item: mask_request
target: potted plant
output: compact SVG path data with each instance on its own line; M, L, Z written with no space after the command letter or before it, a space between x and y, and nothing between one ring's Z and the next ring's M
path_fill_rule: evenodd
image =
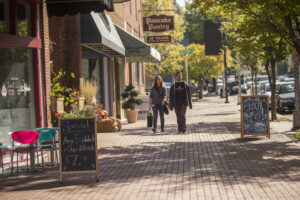
M52 80L51 85L51 101L52 105L51 107L52 115L54 115L57 113L62 113L66 111L68 112L71 108L71 106L74 102L76 94L77 93L75 89L64 86L63 81L68 79L72 79L75 77L74 73L68 73L64 71L61 69L55 76Z
M142 99L138 97L139 93L139 91L135 89L135 87L131 82L129 85L125 87L125 91L122 93L122 97L124 100L123 105L122 103L122 108L125 109L125 112L128 123L135 123L137 120L138 111L135 107L142 104L143 102L143 100Z
M96 80L90 79L92 80L84 80L80 87L80 93L84 96L86 104L89 105L96 105L97 103L96 97L99 90L99 86ZM98 101L100 100L99 98Z

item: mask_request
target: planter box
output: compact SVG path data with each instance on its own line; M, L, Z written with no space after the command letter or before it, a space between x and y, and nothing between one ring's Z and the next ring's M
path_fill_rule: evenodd
M61 98L51 97L51 109L52 113L63 113L64 111L64 98Z
M77 107L79 110L83 110L85 106L85 98L83 97L79 97L81 98L76 98L75 101L77 103Z

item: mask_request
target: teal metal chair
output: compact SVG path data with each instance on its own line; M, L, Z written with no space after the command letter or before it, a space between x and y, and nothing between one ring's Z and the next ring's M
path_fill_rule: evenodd
M11 151L11 150L10 146L0 146L0 158L2 171L3 175L4 173L4 169L3 156L3 152Z
M38 141L38 151L40 151L42 156L42 167L44 170L44 157L43 152L46 151L50 151L51 153L51 163L53 167L53 160L54 162L53 156L55 150L56 163L58 164L58 158L56 144L55 138L56 134L56 132L54 129L50 128L38 128L33 130L37 132L41 135L40 136L37 141Z

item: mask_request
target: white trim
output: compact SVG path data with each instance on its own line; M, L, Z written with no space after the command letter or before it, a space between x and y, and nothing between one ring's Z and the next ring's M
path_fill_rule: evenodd
M109 81L108 76L109 78L108 63L108 59L107 57L103 57L103 65L104 81L104 98L105 96L104 101L105 107L107 112L109 113L110 108L109 95Z

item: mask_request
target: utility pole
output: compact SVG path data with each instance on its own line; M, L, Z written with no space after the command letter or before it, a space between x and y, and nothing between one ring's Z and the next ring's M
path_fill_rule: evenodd
M181 54L185 54L185 63L186 77L186 81L188 84L188 54L195 52L194 51L194 49L186 49L188 50L184 50L180 51Z
M185 63L186 77L186 81L188 84L188 53L184 54L186 55L185 58Z
M241 76L240 65L240 61L238 64L238 85L239 83L238 87L239 85L238 92L238 99L237 102L238 100L237 104L240 105L241 91Z
M226 99L225 103L229 103L228 98L228 91L227 76L227 64L226 53L226 49L224 45L224 62L225 76L225 95ZM223 33L224 38L225 40L225 33Z

